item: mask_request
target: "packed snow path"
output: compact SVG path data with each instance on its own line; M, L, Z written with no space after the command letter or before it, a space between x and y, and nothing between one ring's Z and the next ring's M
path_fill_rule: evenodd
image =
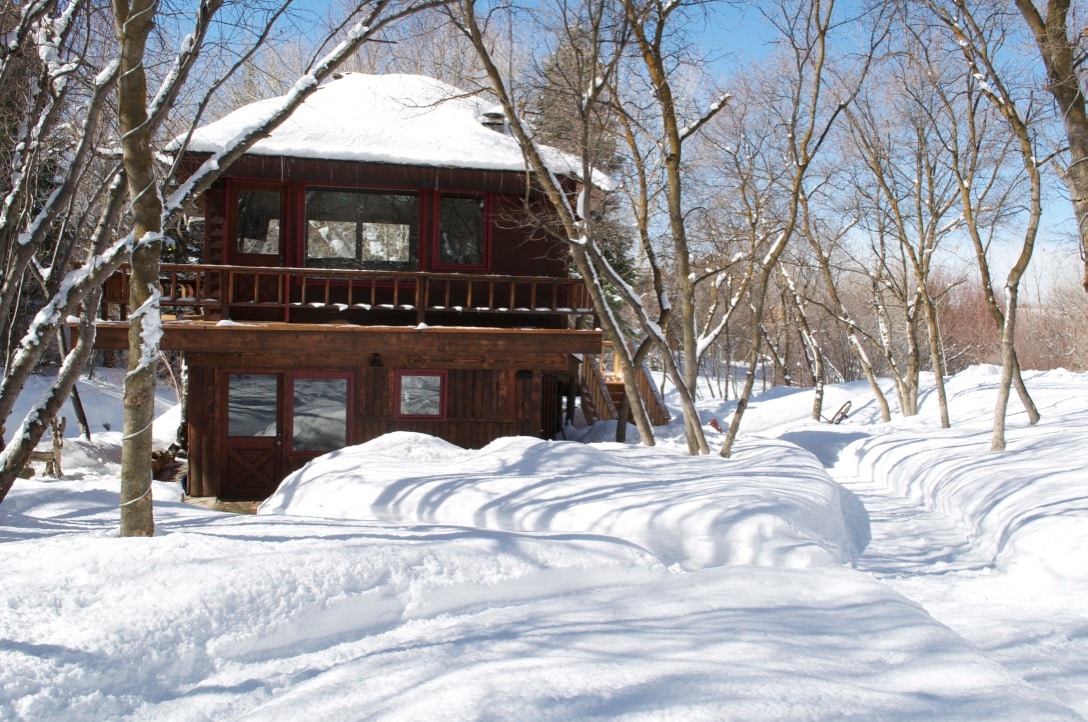
M869 517L871 540L857 561L857 568L887 581L908 578L941 576L952 573L983 570L987 565L974 554L969 531L938 510L925 508L924 504L897 495L892 489L871 479L856 476L849 464L835 464L827 469L832 477L858 497Z
M832 477L856 496L868 516L871 539L856 563L857 570L871 574L925 609L930 615L979 648L983 654L1088 719L1088 683L1084 682L1088 663L1088 620L1083 611L1083 602L1052 588L1041 589L1029 584L1011 584L1008 576L998 571L976 542L976 532L968 524L922 500L910 499L898 491L911 485L904 482L892 484L862 476L847 449L869 436L844 429L826 433L810 431L784 435L816 452ZM826 443L835 433L842 435L839 443Z

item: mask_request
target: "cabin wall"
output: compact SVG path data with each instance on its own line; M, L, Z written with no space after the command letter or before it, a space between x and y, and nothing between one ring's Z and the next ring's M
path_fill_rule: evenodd
M464 448L480 448L501 437L520 435L550 437L559 423L557 374L537 370L461 368L442 369L446 374L446 414L441 419L405 419L396 417L396 371L435 367L426 361L412 368L409 359L398 359L403 366L372 366L368 364L350 368L341 362L317 359L300 354L287 361L283 354L249 354L229 355L197 354L189 361L188 404L189 460L188 492L195 496L220 496L226 498L247 498L231 488L231 479L225 477L227 378L232 373L348 372L351 376L353 392L348 411L350 422L350 444L359 444L393 431L412 431L436 436ZM283 476L302 465L307 459L285 456L282 462Z
M434 435L464 448L481 448L499 437L517 435L540 436L542 432L540 408L540 373L510 370L459 369L449 370L447 378L447 411L445 419L397 419L394 414L396 385L394 369L372 368L360 370L356 390L355 443L361 443L393 431L410 431Z
M433 189L448 192L467 191L491 193L491 266L488 273L508 275L566 277L567 273L567 250L565 245L540 230L538 222L532 222L524 207L524 173L410 167L302 159L263 157L244 157L232 165L227 173L203 196L205 217L204 263L225 263L224 242L228 220L228 204L227 181L272 181L316 186L394 188L413 190ZM547 202L538 197L532 215L547 217ZM289 188L288 203L292 202Z
M221 429L215 380L215 371L214 367L189 365L188 369L187 394L188 467L187 492L194 496L219 496L220 475L219 440Z

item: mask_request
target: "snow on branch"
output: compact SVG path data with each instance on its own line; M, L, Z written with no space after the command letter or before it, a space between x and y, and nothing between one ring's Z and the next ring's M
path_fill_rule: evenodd
M698 132L702 127L716 116L726 106L733 96L728 93L724 93L720 99L711 104L707 112L692 125L682 127L679 132L680 140L683 141Z

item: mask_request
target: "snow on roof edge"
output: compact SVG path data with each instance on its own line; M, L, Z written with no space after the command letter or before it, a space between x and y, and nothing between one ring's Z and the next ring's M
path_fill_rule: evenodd
M485 112L493 110L495 104L431 77L405 74L371 75L346 72L320 87L276 129L245 152L250 155L364 162L424 167L525 172L526 164L520 145L515 138L480 123ZM218 153L241 134L260 124L281 99L273 98L253 102L195 130L186 150L195 153ZM539 146L553 172L582 179L580 158L548 146ZM594 169L593 185L605 191L615 190L616 184L607 174ZM184 138L178 136L169 146L176 151Z

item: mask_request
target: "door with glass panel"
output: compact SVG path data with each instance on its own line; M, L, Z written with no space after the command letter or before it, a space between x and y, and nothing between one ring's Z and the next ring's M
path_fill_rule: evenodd
M231 194L232 204L227 242L227 259L231 265L255 267L254 273L236 272L231 274L228 289L232 316L241 320L280 320L286 317L287 292L287 276L272 272L259 272L256 268L281 267L287 264L287 245L285 189L282 184L240 184L233 187Z
M226 433L223 445L223 473L220 496L226 499L263 499L272 494L285 476L318 455L350 444L349 411L352 389L350 373L288 373L290 374L226 373Z
M315 373L300 373L288 374L287 381L287 400L284 427L286 431L285 458L285 474L298 469L311 459L321 454L347 446L350 442L349 411L352 390L349 374Z
M274 491L283 476L283 435L282 416L283 380L281 374L229 373L226 377L226 405L225 436L222 453L221 483L220 496L225 499L251 500L264 499Z

